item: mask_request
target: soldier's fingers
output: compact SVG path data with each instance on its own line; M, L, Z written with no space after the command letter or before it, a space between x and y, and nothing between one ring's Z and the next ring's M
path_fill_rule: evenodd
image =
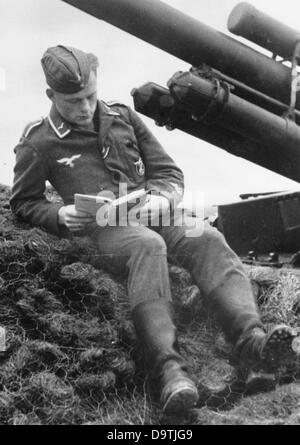
M90 218L93 216L88 213L83 212L79 211L76 210L71 207L66 213L66 217L71 218Z
M93 218L93 216L88 213L83 212L79 211L76 211L76 213L72 215L75 216L78 218Z
M77 226L68 226L68 229L72 232L80 231L84 230L85 227L83 226L79 226L79 225Z
M83 224L92 222L95 219L93 218L79 218L75 216L71 216L67 218L67 222L71 224Z
M73 228L84 227L84 224L80 224L76 223L77 224L72 223L68 223L68 228Z
M72 221L79 224L87 224L92 222L95 221L95 218L75 218L77 219Z

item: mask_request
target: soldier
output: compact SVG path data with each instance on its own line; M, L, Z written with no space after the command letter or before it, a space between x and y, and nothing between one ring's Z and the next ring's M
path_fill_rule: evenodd
M282 351L290 347L295 335L288 326L277 326L267 334L261 321L250 283L240 261L219 232L208 225L202 230L184 226L132 227L97 226L91 216L74 208L74 193L95 194L108 191L118 195L120 184L126 184L129 192L143 188L153 191L140 211L140 218L145 221L150 213L155 217L166 214L181 201L184 189L183 174L133 110L120 103L107 104L97 99L97 57L62 45L47 50L42 59L42 64L48 85L47 94L53 104L49 116L28 126L15 150L16 156L15 174L11 204L13 213L34 225L40 226L61 236L72 233L87 234L96 245L106 267L116 272L128 270L128 292L135 328L152 376L159 379L162 409L166 413L189 409L197 403L198 397L197 387L186 362L179 352L173 314L167 262L167 254L171 254L184 268L188 269L205 298L208 306L216 315L228 340L233 344L235 355L241 366L249 368L257 361L277 357ZM63 199L64 204L49 203L44 196L47 179Z

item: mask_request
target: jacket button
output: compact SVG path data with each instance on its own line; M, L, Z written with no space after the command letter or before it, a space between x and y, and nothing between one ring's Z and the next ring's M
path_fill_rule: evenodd
M121 174L119 173L115 173L113 174L113 178L116 182L120 182L121 176Z

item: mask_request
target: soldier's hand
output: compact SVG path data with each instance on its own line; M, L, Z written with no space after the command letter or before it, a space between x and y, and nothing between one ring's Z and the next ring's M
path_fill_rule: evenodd
M140 210L139 215L140 223L146 225L150 223L150 221L154 222L161 215L165 215L169 210L169 201L166 197L153 195L149 195L148 199L144 205Z
M65 225L71 232L75 232L84 229L86 225L91 224L95 219L94 217L87 213L76 210L75 205L70 205L59 208L58 215L59 224Z

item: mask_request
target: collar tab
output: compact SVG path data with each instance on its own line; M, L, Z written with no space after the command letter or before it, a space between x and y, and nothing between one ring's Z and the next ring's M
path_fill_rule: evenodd
M52 128L58 137L61 139L65 138L71 131L71 127L70 124L65 121L59 114L54 106L53 106L48 117L49 122Z
M106 114L108 114L110 116L121 116L119 112L114 111L111 107L116 106L124 105L118 102L114 101L112 101L106 102L102 101Z

